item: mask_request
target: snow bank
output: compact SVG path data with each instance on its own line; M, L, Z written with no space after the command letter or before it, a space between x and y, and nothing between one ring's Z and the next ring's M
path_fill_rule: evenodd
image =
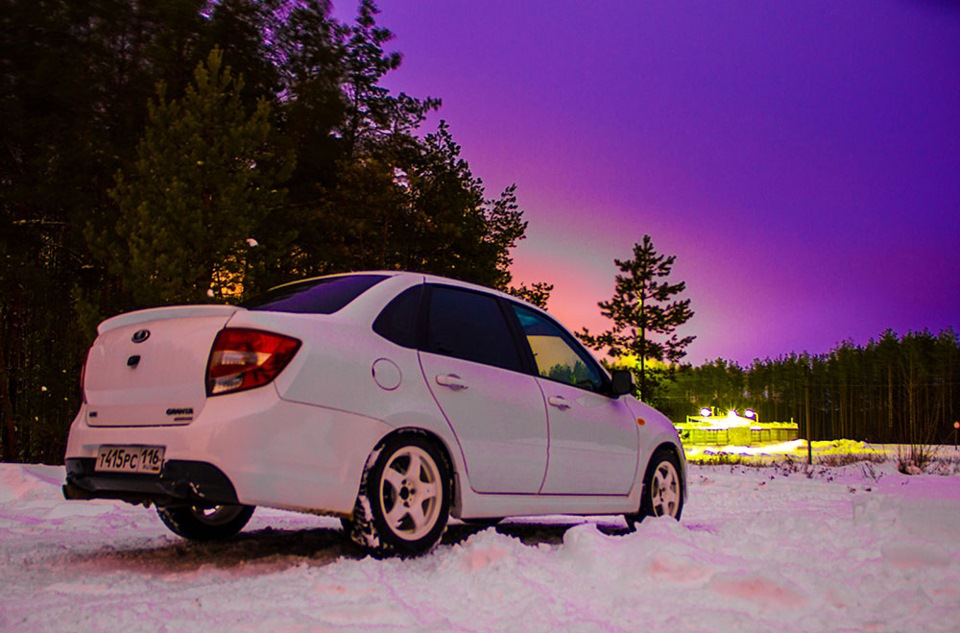
M801 471L769 468L692 467L690 499L682 522L650 519L628 534L620 517L524 519L485 530L454 524L438 550L418 560L373 560L344 543L335 520L273 511L258 511L247 530L233 542L198 545L186 543L167 533L152 511L113 502L66 502L59 497L63 468L0 464L0 630L113 630L364 631L853 631L960 631L960 477L899 476L890 464Z

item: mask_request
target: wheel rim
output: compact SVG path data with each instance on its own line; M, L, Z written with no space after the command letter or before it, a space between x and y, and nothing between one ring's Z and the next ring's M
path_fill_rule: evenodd
M651 485L651 506L653 516L663 516L676 517L680 506L681 494L680 479L674 464L669 461L662 461L657 467L653 474Z
M191 511L196 518L203 523L209 526L218 526L228 524L239 516L243 511L243 506L227 505L220 505L211 507L203 507L195 506L191 507Z
M419 447L409 446L401 449L392 455L385 466L381 477L379 495L385 521L393 533L405 540L417 540L427 535L436 526L441 510L441 498L442 490L439 467L431 455Z

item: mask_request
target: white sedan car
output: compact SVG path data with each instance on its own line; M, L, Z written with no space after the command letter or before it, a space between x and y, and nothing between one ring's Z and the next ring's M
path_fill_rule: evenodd
M257 505L339 516L353 541L382 554L417 555L436 546L451 515L465 521L548 514L625 515L630 525L649 515L680 516L686 494L684 453L673 425L662 414L632 397L632 376L624 370L608 374L577 340L546 313L506 294L446 278L399 272L366 272L317 278L284 285L243 306L205 305L158 308L120 315L102 322L83 371L83 403L68 435L65 495L69 499L107 498L154 506L170 530L188 539L229 538L243 528Z

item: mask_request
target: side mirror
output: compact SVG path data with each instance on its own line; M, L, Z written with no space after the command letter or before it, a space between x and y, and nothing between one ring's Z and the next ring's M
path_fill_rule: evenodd
M618 369L611 372L611 394L614 398L618 398L624 395L633 394L635 389L634 376L631 370Z

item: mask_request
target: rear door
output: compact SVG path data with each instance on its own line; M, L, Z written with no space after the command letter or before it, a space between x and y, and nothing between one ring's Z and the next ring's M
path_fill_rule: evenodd
M428 292L426 336L420 355L424 378L457 437L465 461L470 484L475 491L485 493L538 493L543 482L547 463L547 421L543 398L535 377L523 372L520 353L500 302L495 296L449 286L431 286Z

